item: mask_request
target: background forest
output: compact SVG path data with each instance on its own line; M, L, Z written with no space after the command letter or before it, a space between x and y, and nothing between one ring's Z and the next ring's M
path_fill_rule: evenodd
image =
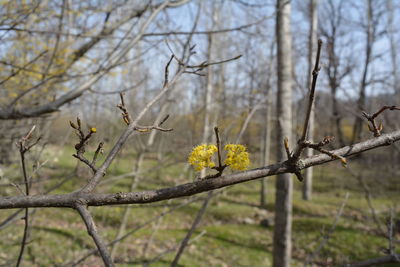
M283 139L288 136L289 149L294 151L305 130L307 139L316 143L327 139L324 149L329 151L399 130L400 82L400 1L394 0L294 0L290 1L272 0L144 0L48 0L42 1L0 0L0 235L0 266L99 266L110 258L116 266L342 266L372 266L380 263L394 266L399 263L400 211L400 148L396 138L387 146L353 156L331 155L336 161L302 170L303 183L288 173L238 184L198 194L188 194L183 198L172 197L146 204L131 202L89 208L103 242L96 240L84 215L88 208L42 208L38 206L11 206L6 199L11 196L69 194L87 186L98 175L95 185L88 192L119 194L171 187L197 181L217 171L210 169L196 171L187 161L194 146L217 143L214 127L218 125L220 144L243 144L250 156L250 170L287 160ZM130 126L134 134L122 144L111 165L107 165L108 156ZM314 104L308 104L313 68L320 66ZM318 151L306 148L301 158L321 153L321 144ZM319 63L315 65L318 39L322 40ZM223 175L234 178L237 171L226 168ZM372 119L370 114L391 106ZM108 251L101 253L102 242Z

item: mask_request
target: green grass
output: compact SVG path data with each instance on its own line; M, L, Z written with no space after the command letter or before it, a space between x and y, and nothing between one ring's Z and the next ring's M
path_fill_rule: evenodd
M307 256L314 252L331 228L346 192L350 193L343 212L325 244L315 258L315 262L332 266L383 255L380 248L387 247L387 240L376 234L376 227L371 218L370 210L356 179L337 163L332 163L322 167L315 168L313 201L305 201L301 199L301 183L294 179L293 212L293 266L304 264ZM260 225L261 219L272 219L274 215L274 178L268 178L268 204L265 210L259 207L259 197L260 183L255 181L229 187L211 201L204 217L193 237L202 235L185 250L180 262L180 266L272 266L272 252L273 226L266 228ZM151 259L169 250L151 266L166 266L173 260L175 253L173 249L183 239L202 204L201 200L183 207L144 227L139 226L166 210L164 206L173 208L187 199L179 199L152 204L132 206L126 230L140 229L123 241L117 252L117 261L119 266L134 266ZM28 266L45 266L69 262L95 247L78 214L72 209L38 209L32 217L31 241L25 254L24 263ZM153 154L145 159L137 190L153 189L190 181L194 178L179 177L186 164L181 163L161 168ZM76 159L71 156L74 152L72 146L58 152L57 147L50 147L49 155L55 159L41 169L34 179L44 179L41 183L34 184L33 192L41 192L55 185L70 174L76 166ZM120 206L90 208L103 238L109 242L115 238L125 207ZM19 220L12 225L0 230L2 237L0 241L0 264L8 264L17 257L24 223ZM365 182L373 188L373 204L382 222L388 216L389 207L400 200L395 190L387 192L384 186L378 187L374 180L375 174L371 172L366 177ZM104 180L132 171L135 162L136 154L125 151L121 158L112 165ZM85 183L90 173L81 163L79 175L73 175L63 186L52 192L60 194L76 190ZM121 192L129 190L132 175L111 183L105 183L98 188L99 192ZM97 256L93 256L84 261L86 266L101 266L101 259ZM9 170L10 180L19 178L17 165ZM15 195L15 188L1 188L2 195ZM143 248L151 237L153 240L144 256ZM355 162L350 162L353 171L363 168ZM1 221L13 211L5 211L0 214ZM173 155L169 155L163 162L174 162Z

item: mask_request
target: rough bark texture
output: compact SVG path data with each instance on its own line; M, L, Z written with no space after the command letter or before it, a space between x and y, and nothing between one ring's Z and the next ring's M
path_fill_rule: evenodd
M291 7L290 2L283 0L277 0L277 16L276 25L277 47L278 54L277 57L278 85L277 104L277 130L278 128L277 141L278 146L277 153L277 160L282 161L286 159L286 153L284 149L283 142L284 138L291 140L292 123L291 122L292 117L291 102L292 71L291 48L292 43L291 39L290 22ZM281 267L290 266L291 252L292 205L292 200L293 182L291 178L291 174L279 174L276 180L275 222L273 247L273 267Z
M309 13L310 23L310 27L308 59L308 73L307 88L310 89L311 87L311 74L313 66L313 63L315 56L316 49L315 49L317 42L317 29L318 21L317 8L318 0L309 0L309 7L310 15ZM313 168L311 167L305 170L305 179L303 185L303 200L310 200L312 195L312 186ZM315 114L314 109L315 105L313 104L310 115L309 124L308 139L313 143L314 135ZM309 157L313 155L313 149L309 148L306 151L306 156Z

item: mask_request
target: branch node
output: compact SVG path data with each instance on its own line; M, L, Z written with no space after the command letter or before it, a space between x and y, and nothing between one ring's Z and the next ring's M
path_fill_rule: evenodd
M120 96L121 103L116 106L123 112L121 113L122 115L123 120L128 126L131 122L131 118L125 106L124 95L121 91Z

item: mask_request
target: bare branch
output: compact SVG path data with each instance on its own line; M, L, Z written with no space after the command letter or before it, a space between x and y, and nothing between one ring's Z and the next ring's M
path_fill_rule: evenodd
M105 265L105 266L110 267L114 266L112 259L107 249L106 245L98 233L93 219L89 211L86 206L82 205L77 205L76 208L85 223L88 233L93 239L96 245Z
M326 244L335 230L338 222L340 218L342 215L344 208L346 205L348 200L349 194L350 193L346 192L345 197L340 207L328 232L322 235L321 239L317 247L312 254L308 255L306 263L304 265L305 267L309 265L311 266L313 262L313 259L319 254L321 250Z
M203 179L188 183L172 187L146 191L110 194L90 193L90 191L80 191L68 194L54 195L21 196L5 197L0 197L0 209L24 208L29 207L74 207L78 201L82 202L89 206L99 206L123 204L139 204L155 202L164 200L189 196L199 193L257 179L269 176L285 173L293 173L312 166L319 165L335 160L329 156L324 154L321 154L299 160L295 167L287 161L274 164L259 168L227 175L223 175L213 179ZM354 155L383 146L388 146L400 140L400 130L388 134L384 134L379 137L370 139L353 145L330 151L332 153L338 156L347 157Z
M391 255L375 258L366 260L358 262L351 263L349 264L345 264L344 267L364 267L375 266L388 263L399 263L400 254L393 254L395 255Z
M183 253L185 248L189 243L189 241L194 232L199 224L207 208L209 202L213 196L213 191L209 191L207 197L203 203L202 207L201 208L197 214L195 220L194 220L190 229L187 233L185 237L182 241L180 245L177 253L172 263L171 262L171 267L173 267L177 266L180 258Z
M18 144L20 153L21 163L23 174L23 182L25 185L25 196L29 196L30 192L30 186L26 168L25 153L30 150L33 146L37 144L40 139L40 137L32 144L29 145L28 142L32 137L34 131L37 125L33 125L33 126L27 134L19 140ZM29 210L26 206L25 211L25 215L23 219L25 223L23 235L21 242L20 250L16 265L17 267L21 264L23 256L29 233Z
M309 94L309 98L308 102L306 115L305 120L303 127L303 131L300 140L298 141L298 145L293 155L294 160L298 159L300 156L305 147L304 145L304 141L306 140L309 126L309 122L312 108L314 103L314 98L315 94L316 84L320 68L319 64L322 45L322 41L320 38L318 41L318 46L317 51L314 68L312 75L313 76L310 90Z
M202 197L196 197L191 199L190 199L180 204L162 212L156 216L135 227L120 237L107 244L107 246L112 246L119 242L123 241L124 240L136 232L154 222L159 220L166 215L171 213L179 209L197 201L205 199ZM64 266L70 266L70 265L74 266L81 263L87 258L90 256L95 254L95 253L99 250L95 249L88 252L84 255L81 257L77 259L75 259L73 263L68 263Z
M121 93L120 94L121 103L116 106L122 111L122 117L124 122L128 125L130 124L132 120L129 114L129 113L126 108L124 99L124 95L125 94Z
M380 126L377 126L375 121L376 117L386 110L400 110L400 108L396 106L383 106L382 108L375 113L371 115L367 113L364 110L362 113L365 118L371 123L371 127L368 123L368 127L371 132L373 132L375 137L377 137L381 135L381 131L383 130L383 125L381 124L378 125Z

